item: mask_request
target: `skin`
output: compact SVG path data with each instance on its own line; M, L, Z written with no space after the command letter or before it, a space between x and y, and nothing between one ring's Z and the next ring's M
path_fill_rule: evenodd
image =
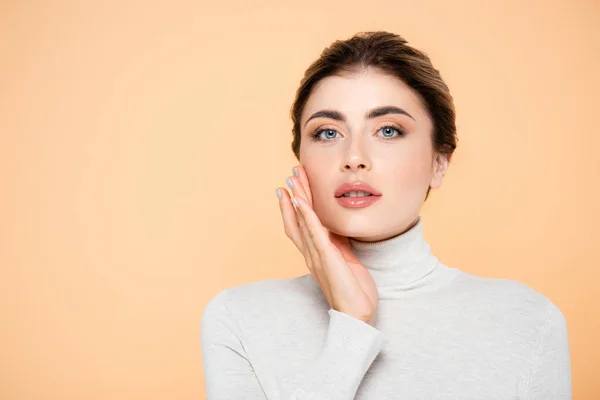
M281 209L285 232L303 254L309 270L321 288L331 307L374 325L378 302L377 288L370 274L353 253L348 238L369 242L384 240L404 233L416 224L428 187L439 188L450 161L448 157L434 151L431 139L433 124L419 95L399 79L372 68L357 72L325 77L314 87L301 116L300 164L295 166L299 176L287 176L293 195L298 204L295 209L287 190L279 188ZM369 184L382 194L382 198L368 208L342 208L333 194L342 182L360 180ZM391 106L401 109L403 113L387 113L372 119L364 118L370 110ZM326 116L310 117L322 110L335 110L345 121ZM311 136L319 131L320 141L314 141Z

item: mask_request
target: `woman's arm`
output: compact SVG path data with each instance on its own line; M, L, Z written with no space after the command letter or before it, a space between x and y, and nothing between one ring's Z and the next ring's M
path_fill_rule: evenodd
M526 400L571 400L572 396L571 371L570 353L568 339L568 332L565 318L562 313L554 304L550 303L547 309L547 321L542 331L528 375L525 379L523 393L519 398Z
M329 310L330 322L326 339L321 355L311 368L299 376L279 376L276 371L268 371L278 378L278 388L263 388L246 354L238 327L228 311L226 302L227 288L211 300L207 306L202 317L201 330L202 353L206 391L208 400L245 398L244 399L283 400L328 399L350 400L354 398L357 390L366 372L381 349L383 340L381 332L369 324L334 309ZM287 392L281 384L282 381L286 381ZM279 392L277 396L270 394L275 391Z

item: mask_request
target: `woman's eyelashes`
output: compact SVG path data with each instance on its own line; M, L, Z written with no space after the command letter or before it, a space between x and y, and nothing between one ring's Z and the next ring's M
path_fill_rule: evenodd
M380 128L379 128L377 132L384 132L381 136L384 140L394 140L401 137L405 135L405 130L397 126L391 125L386 125ZM336 137L334 136L338 133L335 129L326 128L318 130L311 135L312 141L330 141ZM393 135L396 131L397 135ZM326 134L323 137L322 134Z

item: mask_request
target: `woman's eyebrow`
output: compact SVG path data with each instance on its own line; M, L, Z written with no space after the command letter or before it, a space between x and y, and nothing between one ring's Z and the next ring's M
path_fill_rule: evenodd
M408 112L401 108L393 106L383 106L371 110L365 115L365 119L372 119L381 116L389 114L402 114L407 116L414 120L416 120ZM333 110L321 110L311 115L307 120L304 125L305 126L310 120L315 118L322 117L328 118L344 122L346 122L346 118L343 113Z

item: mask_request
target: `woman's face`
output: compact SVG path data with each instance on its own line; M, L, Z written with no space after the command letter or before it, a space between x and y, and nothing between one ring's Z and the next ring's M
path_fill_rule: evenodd
M351 75L326 77L314 87L303 111L301 119L301 131L300 162L307 174L313 199L313 208L325 227L338 234L364 241L375 241L390 238L406 231L416 222L429 187L436 188L441 185L442 177L448 166L448 158L433 153L432 140L432 122L418 94L398 79L374 69L369 69ZM343 183L349 181L364 181L381 193L381 197L368 207L350 208L343 206L335 196L336 189ZM396 107L372 116L367 114L383 107ZM330 110L333 114L312 117L315 113Z

